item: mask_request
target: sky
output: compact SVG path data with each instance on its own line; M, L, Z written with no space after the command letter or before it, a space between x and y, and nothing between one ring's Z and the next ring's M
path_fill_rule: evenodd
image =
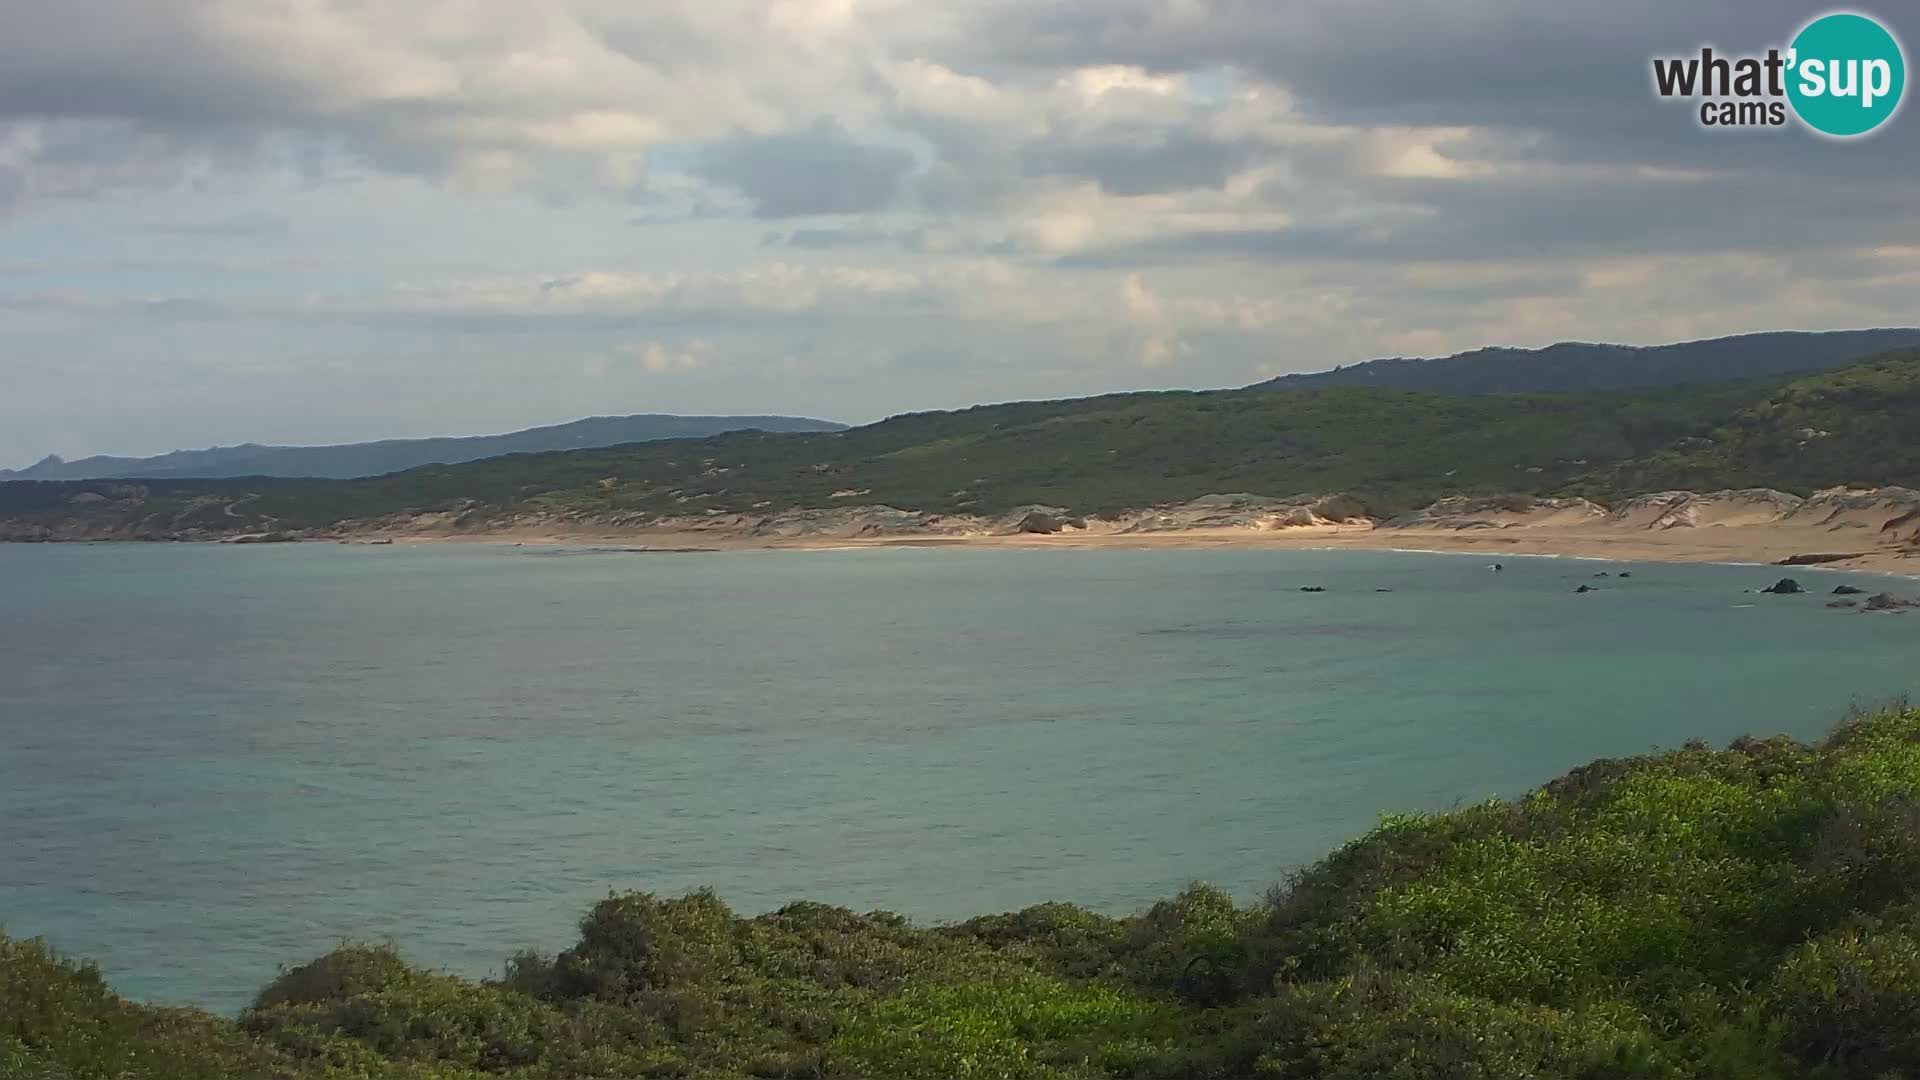
M785 413L864 423L896 412L1126 389L1229 386L1371 358L1581 340L1651 343L1767 329L1824 329L1920 323L1920 121L1903 112L1870 139L1831 141L1799 128L1704 131L1690 106L1653 95L1651 57L1782 45L1822 7L1783 0L1341 0L59 0L0 1L0 466L95 453L138 454L237 442L304 443L503 431L599 413ZM1875 13L1897 33L1920 34L1920 14L1888 0Z

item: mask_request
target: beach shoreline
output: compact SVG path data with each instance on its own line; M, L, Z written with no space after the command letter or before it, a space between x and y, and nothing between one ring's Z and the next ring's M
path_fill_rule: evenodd
M1721 526L1657 532L1618 527L1562 528L1522 525L1496 529L1424 529L1345 524L1263 528L1203 528L1140 532L1087 528L1048 534L919 534L777 537L744 535L724 530L537 527L453 533L431 532L382 534L378 539L404 545L479 544L534 546L605 546L638 553L711 553L741 551L924 548L979 550L1367 550L1519 557L1550 557L1610 562L1699 563L1777 568L1783 576L1812 569L1920 577L1920 551L1861 543L1854 549L1835 545L1831 534L1774 525ZM1850 556L1812 564L1789 564L1783 560L1825 553Z
M250 529L171 528L146 521L19 523L0 538L32 542L209 541L238 544L325 542L372 545L457 543L598 546L653 553L922 547L993 550L1180 549L1214 548L1437 551L1488 557L1548 556L1621 562L1709 563L1780 567L1783 576L1812 567L1920 577L1920 489L1839 487L1802 496L1770 489L1656 492L1604 505L1579 497L1453 496L1382 519L1364 515L1365 503L1340 495L1275 498L1242 493L1206 495L1181 503L1090 516L1061 506L1027 505L986 513L904 509L882 503L815 508L719 510L671 515L570 515L538 510L476 512L472 507L426 510L305 527L271 520Z

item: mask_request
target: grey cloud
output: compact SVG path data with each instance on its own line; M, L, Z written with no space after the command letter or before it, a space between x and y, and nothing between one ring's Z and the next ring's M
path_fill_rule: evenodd
M249 238L284 235L290 231L292 221L284 215L242 215L201 221L157 222L141 226L141 231L161 235L186 238Z
M825 120L806 133L738 137L710 146L703 155L698 172L708 179L736 189L753 202L755 216L769 219L825 214L862 213L888 208L896 201L904 180L916 165L913 154L899 147L859 143L837 124Z
M25 174L19 169L0 166L0 214L25 203L28 191L28 183Z
M1651 58L1686 54L1708 44L1727 52L1781 45L1804 21L1826 9L1800 0L1629 0L1608 4L1546 4L1531 0L1464 0L1445 4L1384 0L1348 0L1339 4L1286 0L1062 0L1049 4L994 0L974 8L962 34L925 46L956 65L1021 63L1044 72L1064 66L1133 64L1172 74L1233 68L1286 87L1308 116L1324 122L1364 125L1460 125L1527 135L1533 142L1522 154L1538 160L1632 162L1671 167L1790 170L1826 176L1920 164L1920 140L1897 129L1852 145L1817 144L1805 132L1703 132L1686 104L1659 100L1652 91Z
M1098 135L1082 139L1041 139L1022 145L1019 157L1028 176L1058 175L1094 180L1106 192L1127 197L1195 188L1217 188L1257 155L1257 146L1247 142L1235 143L1189 132L1160 130Z
M0 116L84 119L136 119L152 129L199 130L259 121L287 108L298 93L272 77L269 65L253 69L261 74L249 76L246 67L210 54L190 9L162 0L68 0L62 3L11 2L0 17L7 31L0 39Z
M798 228L787 232L768 233L762 240L762 247L782 247L813 250L826 250L894 246L900 242L901 235L893 230L861 227Z
M1325 223L1308 214L1297 227L1175 233L1136 244L1063 258L1060 265L1113 268L1206 258L1232 257L1289 263L1328 261L1472 261L1679 253L1765 252L1790 253L1920 241L1920 214L1900 185L1864 179L1849 187L1783 174L1753 173L1692 182L1647 178L1547 176L1501 180L1379 180L1355 183L1351 193L1387 200L1388 210Z
M984 248L978 237L966 234L937 234L925 226L897 227L872 227L850 224L846 225L767 232L762 238L761 247L817 251L871 249L924 254L935 252L956 252L977 253Z
M1812 13L1804 0L1701 0L1681 5L1662 0L1623 0L1610 4L1544 4L1531 0L1463 0L1446 4L1351 0L1336 5L1304 0L1063 0L1048 4L997 0L972 9L974 18L947 46L955 56L1005 64L1012 58L1040 66L1128 63L1170 73L1234 66L1287 85L1323 115L1436 123L1485 123L1491 114L1540 120L1598 100L1618 100L1648 86L1648 60L1655 54L1689 51L1709 42L1730 49L1778 44Z

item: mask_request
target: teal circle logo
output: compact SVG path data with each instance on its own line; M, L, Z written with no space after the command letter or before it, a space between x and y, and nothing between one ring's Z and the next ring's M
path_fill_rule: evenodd
M1852 13L1836 13L1823 16L1806 25L1790 43L1787 93L1796 115L1813 130L1831 137L1846 138L1867 134L1888 121L1900 107L1905 85L1905 58L1899 42L1886 28L1872 18Z

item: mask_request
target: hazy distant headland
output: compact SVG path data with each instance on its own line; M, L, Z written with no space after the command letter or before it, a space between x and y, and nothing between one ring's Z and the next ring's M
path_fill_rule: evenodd
M1382 363L1353 386L1281 380L1236 390L1147 392L908 414L850 430L783 432L757 430L565 452L516 454L357 479L167 478L0 484L0 540L229 540L624 537L645 542L741 545L892 541L1165 542L1172 536L1244 542L1403 544L1411 532L1442 546L1764 561L1809 554L1860 556L1852 565L1907 569L1920 538L1920 348L1835 360L1852 348L1920 338L1920 330L1770 334L1644 349L1566 344L1531 353L1491 349L1436 361ZM1596 367L1630 388L1563 390ZM1779 374L1794 362L1813 373Z
M373 476L431 464L452 464L509 454L587 449L658 440L703 437L734 431L809 432L844 430L845 425L827 421L780 416L685 416L646 414L614 417L597 417L499 435L404 439L326 446L271 446L254 444L181 451L145 458L94 456L68 462L53 454L22 470L0 470L0 480L73 480L107 478L317 477L338 479Z

